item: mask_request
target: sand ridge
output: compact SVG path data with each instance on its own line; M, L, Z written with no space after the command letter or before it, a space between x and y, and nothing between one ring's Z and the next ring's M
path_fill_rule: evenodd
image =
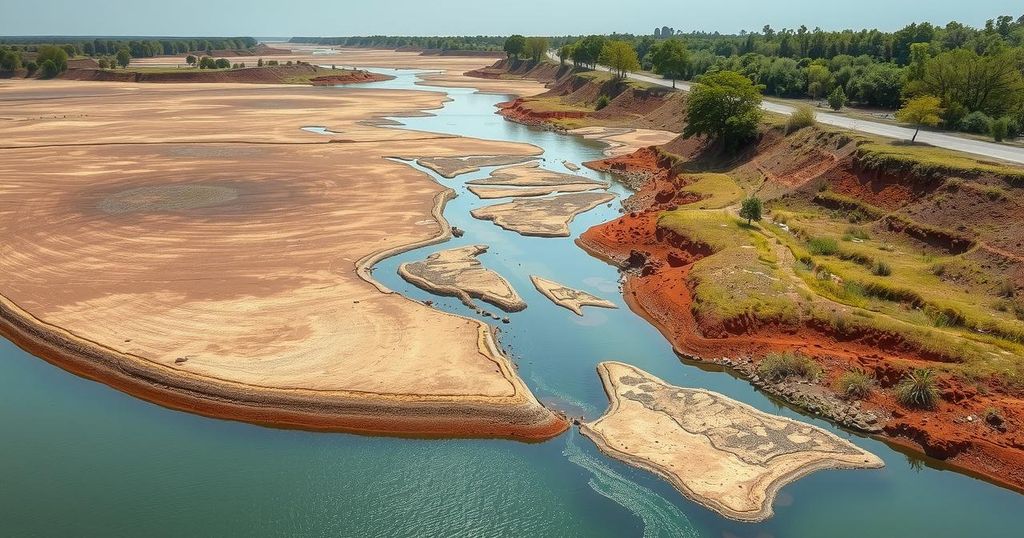
M573 289L558 283L535 275L530 275L531 280L536 288L549 299L556 304L570 310L579 316L583 316L582 306L590 306L614 309L618 307L613 303L584 291Z
M675 387L638 368L618 362L602 362L597 369L610 400L610 407L600 419L580 425L581 431L610 456L655 473L669 481L686 497L732 519L755 522L772 516L772 501L781 487L817 470L830 469L878 468L884 465L880 458L820 428L788 418L770 415L745 404L706 390Z

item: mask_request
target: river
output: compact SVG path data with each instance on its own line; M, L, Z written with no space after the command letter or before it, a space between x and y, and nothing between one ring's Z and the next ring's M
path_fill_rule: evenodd
M529 444L499 440L418 440L280 430L206 418L164 409L62 371L0 339L0 527L6 535L147 536L214 535L448 535L802 537L1016 535L1024 496L943 468L939 462L907 456L874 439L858 436L786 408L721 370L681 363L666 340L650 325L626 307L618 290L619 271L576 247L572 239L587 228L618 216L618 202L581 214L571 226L572 238L524 237L468 215L471 209L503 200L479 200L465 189L464 182L489 175L490 168L448 180L417 167L460 195L445 207L446 219L466 232L463 237L384 260L373 269L376 280L415 300L434 300L434 307L469 316L477 315L455 299L434 296L401 280L396 267L440 249L481 243L491 247L479 260L508 279L530 306L501 327L500 343L539 400L570 415L597 418L608 404L594 366L605 359L631 363L677 386L708 388L764 410L814 423L883 457L885 469L817 472L782 489L775 503L775 517L758 524L733 523L685 499L663 480L606 457L574 429L545 443ZM397 78L364 87L444 91L452 100L430 117L397 118L402 128L532 144L544 150L542 166L564 172L563 159L578 163L603 157L601 144L509 122L494 114L494 104L509 98L460 88L423 88L415 71L378 69ZM587 309L581 318L545 299L528 280L531 273L595 294L619 304L618 310ZM578 173L605 181L613 178L585 169ZM610 192L627 197L628 190L614 182Z

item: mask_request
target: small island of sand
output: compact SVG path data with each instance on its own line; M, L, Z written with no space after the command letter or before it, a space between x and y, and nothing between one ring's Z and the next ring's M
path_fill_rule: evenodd
M493 221L499 227L525 235L548 237L566 237L570 235L568 224L579 214L588 211L601 204L612 201L616 196L610 194L583 192L542 198L518 199L511 202L489 206L472 210L471 214L474 218Z
M536 276L531 274L531 281L540 292L556 304L572 311L582 317L582 306L590 306L615 309L616 305L608 300L602 299L586 292L567 287L559 283Z
M610 400L609 410L599 420L581 425L581 430L606 454L659 475L670 482L688 498L732 519L753 522L764 520L772 515L772 500L781 487L819 469L882 468L883 462L878 457L820 428L783 417L770 415L745 404L705 390L675 387L637 368L619 362L603 362L597 368Z
M475 308L471 298L478 298L499 307L508 312L523 311L527 306L508 281L499 274L482 266L476 257L486 252L488 247L484 245L471 245L465 247L443 250L430 255L424 261L402 264L399 268L400 276L418 287L438 294L458 297L467 306Z

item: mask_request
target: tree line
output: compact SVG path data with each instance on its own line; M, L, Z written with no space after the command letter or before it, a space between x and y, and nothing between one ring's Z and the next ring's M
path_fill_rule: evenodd
M289 43L307 43L328 46L366 47L389 48L412 48L440 50L497 51L501 51L506 37L502 36L397 36L376 35L372 36L322 37L294 37L290 39Z
M254 48L258 42L252 37L169 38L122 38L34 37L10 38L0 37L0 44L11 50L33 53L41 46L56 45L64 49L69 56L82 56L97 57L115 54L122 49L127 49L132 56L137 58L181 54L192 52L220 50L245 50Z

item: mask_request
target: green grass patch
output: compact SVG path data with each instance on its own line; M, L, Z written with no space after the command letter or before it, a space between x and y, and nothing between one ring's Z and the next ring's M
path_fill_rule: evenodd
M736 203L744 196L744 192L729 175L716 173L705 173L701 174L689 174L684 177L687 183L682 190L700 195L702 199L694 204L690 204L688 208L705 209L717 209L727 207Z
M977 160L968 155L949 150L927 146L900 144L889 144L869 142L858 145L857 156L863 166L870 169L883 169L890 171L897 169L912 172L923 176L963 174L972 176L985 175L994 175L1000 177L1012 185L1024 185L1024 169L1007 164Z
M794 377L812 381L817 379L822 374L822 369L813 359L797 353L787 352L769 354L757 364L757 371L760 376L772 381L781 381Z

